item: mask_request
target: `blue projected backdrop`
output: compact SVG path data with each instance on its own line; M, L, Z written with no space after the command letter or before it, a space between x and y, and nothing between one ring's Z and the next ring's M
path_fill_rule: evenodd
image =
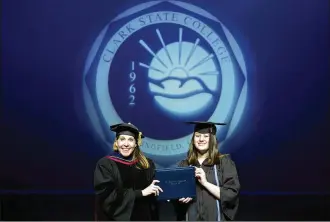
M86 63L83 82L83 91L92 129L106 144L105 149L109 149L113 140L113 136L109 129L109 125L124 122L131 122L137 125L146 136L141 149L148 155L153 157L158 164L170 165L181 159L186 155L192 132L191 127L184 125L183 121L201 120L219 122L226 122L228 126L219 128L217 136L224 143L238 125L246 104L247 90L247 72L243 55L236 41L226 26L214 16L198 7L191 4L178 1L161 2L157 1L137 5L123 12L113 19L102 31L97 38L91 50Z
M255 0L182 0L177 1L121 0L96 1L92 0L58 0L50 1L2 0L1 28L1 84L3 108L0 163L0 192L7 193L12 190L19 192L92 192L94 171L96 162L111 151L115 135L109 129L110 125L122 122L130 122L136 125L146 137L141 148L146 155L154 161L159 168L173 166L185 157L194 127L183 122L188 121L203 121L224 122L228 125L218 127L217 136L221 153L229 153L236 164L242 184L242 192L252 192L266 194L277 192L290 193L329 192L330 182L328 178L330 149L329 74L329 0L282 0L277 1ZM316 182L314 178L323 178Z

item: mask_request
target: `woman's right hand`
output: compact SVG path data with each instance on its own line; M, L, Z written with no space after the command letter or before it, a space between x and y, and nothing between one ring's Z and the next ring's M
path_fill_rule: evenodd
M146 188L143 190L142 191L142 195L145 196L149 196L151 194L155 194L153 195L158 196L159 194L159 192L163 192L163 191L159 186L155 185L155 183L159 183L161 181L155 180L153 180L151 184Z
M186 203L188 203L193 199L189 197L186 198L181 198L180 197L179 202Z

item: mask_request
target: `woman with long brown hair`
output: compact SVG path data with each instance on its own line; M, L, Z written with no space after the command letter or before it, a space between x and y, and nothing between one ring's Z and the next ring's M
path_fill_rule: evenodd
M136 126L132 124L123 123L111 126L110 129L116 133L116 138L113 147L114 152L110 155L102 158L97 162L94 174L94 188L96 195L96 220L117 221L117 220L126 221L143 221L158 220L157 202L156 197L163 190L155 184L160 181L154 180L155 164L143 154L139 147L141 146L143 136Z
M198 221L217 221L234 220L236 215L239 202L239 198L240 184L235 164L229 155L221 155L218 150L218 144L216 136L216 125L226 125L223 123L201 122L187 122L195 125L194 131L188 151L187 158L179 163L179 167L190 166L195 166L195 175L197 184L196 188L197 198L184 197L176 201L176 207L178 220Z

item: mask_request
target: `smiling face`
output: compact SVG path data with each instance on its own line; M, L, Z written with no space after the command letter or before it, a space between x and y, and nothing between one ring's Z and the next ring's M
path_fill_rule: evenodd
M205 153L209 148L210 134L208 133L204 133L204 134L196 132L194 134L194 144L197 150L202 153Z
M125 135L120 135L116 141L116 144L118 148L119 153L123 156L126 157L130 156L133 152L137 145L136 142L135 138L133 136Z

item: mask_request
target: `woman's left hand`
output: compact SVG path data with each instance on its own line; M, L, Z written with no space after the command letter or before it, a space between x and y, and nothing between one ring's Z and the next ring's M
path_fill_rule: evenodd
M195 167L195 177L197 177L199 182L204 186L207 182L206 176L204 170L201 168Z

